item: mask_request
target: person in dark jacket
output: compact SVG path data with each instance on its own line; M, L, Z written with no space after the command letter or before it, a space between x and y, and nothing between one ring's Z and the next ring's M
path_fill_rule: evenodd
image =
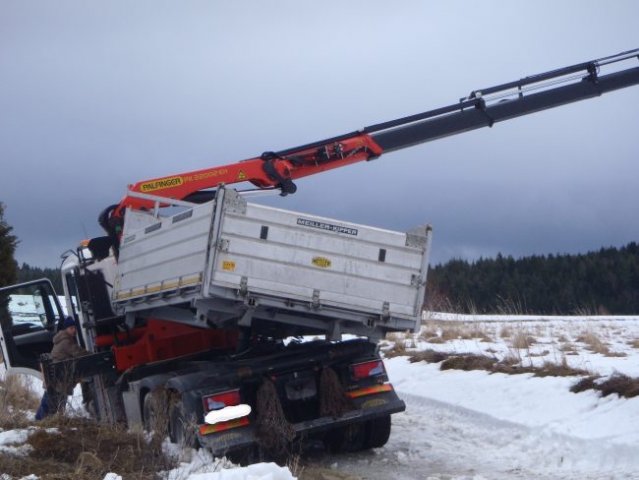
M53 348L51 351L51 359L55 362L73 358L88 354L89 352L78 345L76 340L77 326L75 319L71 316L64 318L63 327L53 338ZM51 414L64 412L68 395L71 394L76 383L74 379L68 379L68 381L62 381L54 385L49 385L44 394L36 414L36 420L40 420Z

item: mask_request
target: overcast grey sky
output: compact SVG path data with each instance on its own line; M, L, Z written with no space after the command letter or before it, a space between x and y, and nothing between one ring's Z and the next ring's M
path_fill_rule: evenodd
M6 204L6 217L20 239L16 260L38 266L58 266L60 254L83 238L102 234L96 219L102 208L121 199L128 183L231 162L333 136L379 122L447 105L475 90L526 76L639 47L639 1L597 0L474 1L470 0L323 1L70 1L0 0L0 200ZM458 257L580 252L639 240L638 152L639 86L383 156L377 160L300 180L296 195L268 200L271 205L404 231L424 222L434 224L433 262Z

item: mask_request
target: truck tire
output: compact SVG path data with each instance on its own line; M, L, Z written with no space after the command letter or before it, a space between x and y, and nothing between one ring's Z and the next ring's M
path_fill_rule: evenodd
M391 415L386 415L384 416L370 420L365 423L365 428L364 449L379 448L385 445L390 437L391 429Z
M166 404L166 399L162 391L155 391L147 393L144 397L142 413L143 427L145 431L150 432L154 431L162 436L166 435L168 428L168 418Z
M324 439L325 447L332 453L348 453L355 452L365 449L365 430L366 425L363 423L355 423L344 427L337 428L328 432Z
M171 403L169 410L169 437L172 442L185 447L197 448L198 444L196 432L197 425L193 416L186 414L183 404L181 400L178 400Z

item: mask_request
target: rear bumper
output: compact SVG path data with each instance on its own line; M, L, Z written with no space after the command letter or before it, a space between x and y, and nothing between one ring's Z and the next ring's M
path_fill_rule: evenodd
M338 417L327 416L297 423L291 425L295 432L297 439L313 436L320 436L325 432L334 429L347 426L351 424L364 422L388 415L405 411L405 404L392 389L391 391L359 398L354 400L356 408ZM215 455L223 455L229 452L258 444L256 430L253 424L220 432L204 435L198 434L198 439L201 445L209 450Z

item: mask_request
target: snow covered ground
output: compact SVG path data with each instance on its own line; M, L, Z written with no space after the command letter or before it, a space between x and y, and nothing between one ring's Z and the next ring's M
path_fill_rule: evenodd
M439 364L410 363L405 355L385 360L392 383L408 405L406 412L394 416L392 437L386 447L369 452L309 459L303 467L308 471L322 467L335 474L333 478L458 480L509 479L639 479L639 397L626 399L613 394L604 398L592 390L572 394L569 389L580 377L534 377L531 373L511 375L481 371L439 370ZM385 349L400 341L409 352L428 349L458 353L481 353L498 359L515 357L525 366L550 363L566 364L606 378L616 372L639 378L639 317L466 317L438 314L427 317L420 334L394 336L381 345ZM204 452L192 452L183 464L168 476L175 480L288 480L294 478L289 470L272 464L260 464L242 469L212 458ZM21 450L28 431L0 432L0 450ZM118 479L115 471L108 480Z

